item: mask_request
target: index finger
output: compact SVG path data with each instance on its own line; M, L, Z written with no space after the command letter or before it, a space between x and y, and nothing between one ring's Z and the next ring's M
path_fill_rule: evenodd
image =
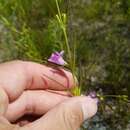
M12 62L8 62L0 64L0 88L2 88L6 93L8 95L9 101L12 101L16 99L26 90L36 90L40 89L43 90L47 89L56 90L64 90L69 89L75 86L74 83L74 79L71 73L72 72L67 71L62 68L55 67L55 68L50 67L46 65L42 65L37 63L32 62L20 61L10 61Z
M38 64L33 62L25 62L26 70L26 72L29 78L29 83L27 87L27 89L45 89L60 90L64 90L69 89L75 86L75 81L71 72L64 69L65 68L59 67L52 67L45 65Z

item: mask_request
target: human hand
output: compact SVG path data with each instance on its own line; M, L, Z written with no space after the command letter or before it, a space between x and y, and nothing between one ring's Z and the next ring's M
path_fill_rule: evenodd
M74 82L73 77L71 73L62 69L57 69L31 62L15 61L4 63L0 65L0 90L1 88L0 95L1 95L0 104L1 122L6 122L6 127L0 126L0 130L4 128L11 130L11 126L13 129L15 126L8 123L5 120L5 118L10 121L11 122L15 122L24 115L28 114L33 115L45 115L33 122L25 125L23 127L19 127L16 129L23 130L43 130L41 129L48 130L76 130L84 120L89 118L95 114L97 110L97 99L93 99L90 97L83 96L81 97L70 97L69 92L64 91L74 86Z

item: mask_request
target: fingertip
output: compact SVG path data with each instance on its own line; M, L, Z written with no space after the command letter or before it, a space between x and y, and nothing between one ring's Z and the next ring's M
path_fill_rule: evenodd
M34 62L26 62L26 66L28 74L30 78L31 79L32 79L33 76L33 79L33 84L32 82L30 84L32 85L28 88L33 89L37 88L44 89L61 90L66 90L74 87L75 85L76 87L77 82L76 77L74 80L74 77L72 73L68 70L64 69L63 67L59 67L51 66L43 64L39 64ZM44 82L43 80L44 78ZM32 81L32 80L31 80L29 81ZM76 84L75 82L76 80Z
M83 113L84 120L85 120L92 117L96 114L97 110L97 107L98 99L94 98L96 99L94 99L89 96L85 97L83 98L85 98L82 102L81 104Z

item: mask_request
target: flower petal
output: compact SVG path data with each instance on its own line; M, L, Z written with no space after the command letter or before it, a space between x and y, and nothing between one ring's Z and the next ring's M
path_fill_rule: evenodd
M48 59L48 61L59 65L63 65L67 64L65 60L64 60L62 56L63 56L64 52L64 51L59 52L61 53L57 52L52 53L51 57Z

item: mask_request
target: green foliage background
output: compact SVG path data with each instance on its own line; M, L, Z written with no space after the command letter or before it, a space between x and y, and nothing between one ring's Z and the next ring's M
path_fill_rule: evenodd
M68 19L68 27L67 25L69 41L72 52L73 52L73 46L77 47L76 48L76 72L78 76L80 86L82 86L82 91L91 90L96 90L102 94L113 95L125 95L130 97L130 28L130 0L70 0L61 0L60 5L62 12L67 13ZM53 51L60 50L64 48L64 42L63 34L55 17L57 13L56 5L54 0L0 0L0 61L2 62L15 59L28 60L35 61L41 63L43 63ZM130 122L130 104L122 100L122 96L118 98L106 98L104 102L102 102L102 107L100 108L96 118L88 124L92 125L85 125L83 129L87 129L91 130L97 129L104 130L108 129L109 130L124 130ZM66 58L67 60L67 53Z

